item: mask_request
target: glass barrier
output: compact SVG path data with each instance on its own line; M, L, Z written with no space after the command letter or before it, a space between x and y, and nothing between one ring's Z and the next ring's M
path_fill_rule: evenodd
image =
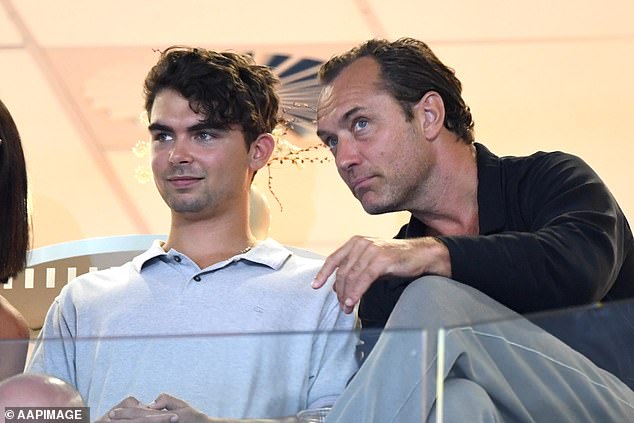
M341 394L326 419L329 423L430 422L494 421L613 422L634 421L634 393L631 389L634 372L634 301L622 301L596 306L486 321L466 326L446 327L431 336L423 330L364 330L362 336L355 332L312 332L86 338L72 340L46 339L38 346L35 342L0 340L0 371L26 348L39 367L34 369L63 378L76 387L89 407L91 421L96 420L130 394L146 405L163 393L182 400L193 408L213 417L270 418L295 415L305 409L319 409L332 403L335 396ZM20 401L9 400L0 383L0 408L22 406ZM8 420L0 413L0 423ZM356 363L364 362L357 372ZM27 398L34 400L32 389Z
M523 316L514 314L507 318L467 325L444 328L437 333L438 375L436 400L428 419L436 423L465 421L588 422L617 422L634 421L634 299L585 307L573 308Z
M0 340L0 358L3 362L15 352L28 347L29 355L26 375L43 373L61 378L78 390L90 413L90 421L96 421L126 397L133 396L145 406L166 393L175 399L162 398L161 410L142 409L143 413L172 413L174 409L187 405L211 417L240 418L273 418L296 415L302 410L328 407L339 398L327 418L327 422L384 422L380 416L397 413L404 403L417 414L415 418L401 421L422 421L420 410L424 395L412 391L412 387L422 386L423 363L427 362L426 335L421 330L384 331L370 355L359 340L359 333L349 331L155 336L33 340L27 341ZM0 412L17 407L50 406L45 402L38 404L34 389L20 399L10 395L2 388L11 378L0 383ZM17 422L6 418L3 413L0 421ZM363 359L364 365L358 370L358 361Z

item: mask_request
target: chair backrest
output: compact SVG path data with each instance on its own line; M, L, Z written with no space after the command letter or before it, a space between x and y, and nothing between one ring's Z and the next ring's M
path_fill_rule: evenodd
M23 314L32 330L39 330L43 324L46 313L52 302L66 284L78 275L123 264L150 247L154 239L166 239L165 235L136 235L131 235L91 238L51 245L35 249L30 251L26 269L16 277L9 280L7 284L0 285L0 294L4 297Z

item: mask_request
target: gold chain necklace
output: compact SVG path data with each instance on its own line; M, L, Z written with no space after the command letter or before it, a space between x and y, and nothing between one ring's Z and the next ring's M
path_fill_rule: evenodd
M242 250L238 253L239 255L244 254L248 252L252 249L252 246L247 246L246 248Z

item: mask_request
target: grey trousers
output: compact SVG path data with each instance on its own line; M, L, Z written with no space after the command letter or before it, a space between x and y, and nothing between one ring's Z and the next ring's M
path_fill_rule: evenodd
M403 293L376 345L327 417L327 423L351 423L432 422L441 421L450 423L477 422L634 422L634 393L616 377L600 368L556 338L475 289L445 278L427 276L414 281ZM439 359L443 364L440 369L442 398L437 396L437 370ZM441 338L444 354L438 358L439 329L444 329Z

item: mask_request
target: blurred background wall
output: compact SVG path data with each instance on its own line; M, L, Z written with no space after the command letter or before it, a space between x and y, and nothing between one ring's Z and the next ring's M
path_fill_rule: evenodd
M308 115L315 95L314 74L320 62L369 38L415 37L426 41L445 63L455 68L476 121L476 137L499 155L527 154L537 150L563 150L580 155L596 169L619 200L630 220L634 219L634 192L631 188L634 110L634 3L630 0L547 1L457 0L447 2L383 0L257 1L135 0L0 0L0 97L13 113L22 135L29 171L34 228L34 247L89 237L138 233L167 233L170 214L151 183L140 183L140 173L149 161L132 153L136 142L149 139L140 117L142 109L142 80L162 49L174 43L251 53L259 63L271 65L282 77L289 114L299 113L298 130L288 132L287 139L302 147L318 143ZM269 235L285 243L327 254L352 235L392 236L406 219L404 214L368 217L340 180L332 162L298 165L275 163L257 175L255 183L272 210Z

